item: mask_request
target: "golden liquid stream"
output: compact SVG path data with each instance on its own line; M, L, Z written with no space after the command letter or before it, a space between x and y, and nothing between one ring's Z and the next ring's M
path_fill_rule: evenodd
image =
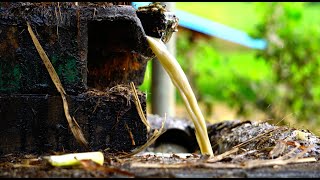
M210 141L208 136L207 129L204 117L200 109L193 91L185 74L180 65L176 59L167 49L163 42L159 39L148 36L146 36L148 42L150 47L170 77L173 83L178 90L183 100L189 115L195 126L195 133L199 147L200 147L201 154L206 155L213 157L213 153Z

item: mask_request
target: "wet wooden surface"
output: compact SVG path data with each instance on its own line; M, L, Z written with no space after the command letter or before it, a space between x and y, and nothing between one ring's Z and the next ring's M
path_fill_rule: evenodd
M30 163L30 165L26 165L25 158L9 155L9 156L1 158L0 169L0 177L21 177L25 178L56 177L67 177L71 178L88 177L97 177L101 178L105 177L142 178L154 178L158 177L163 178L235 178L263 178L267 177L272 178L320 178L320 162L307 163L291 164L280 166L273 166L248 169L244 168L230 168L230 163L225 163L221 162L217 163L205 163L191 162L198 159L198 157L191 157L190 160L180 160L182 159L174 155L168 158L149 156L138 156L134 158L128 158L116 159L106 157L104 167L99 169L90 169L82 167L64 168L56 167L52 167L42 163ZM185 167L178 167L174 165L181 165ZM160 165L162 167L155 167Z
M317 163L313 163L293 164L280 167L266 167L251 169L240 169L236 168L232 169L228 168L207 168L203 167L193 168L185 168L169 169L165 168L161 169L154 168L154 169L143 168L131 169L137 174L141 174L137 177L165 177L172 178L170 177L179 178L320 178L320 164L318 161Z

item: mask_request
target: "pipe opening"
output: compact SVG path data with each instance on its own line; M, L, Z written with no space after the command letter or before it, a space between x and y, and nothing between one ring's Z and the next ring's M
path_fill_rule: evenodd
M143 77L140 83L138 78L145 70L144 65L141 61L140 55L135 50L139 45L137 39L137 35L136 31L137 27L134 23L128 19L122 18L115 21L112 20L114 19L88 22L88 59L87 57L88 77L87 82L89 87L101 90L107 87L111 87L120 84L126 84L131 82L129 81L134 81L138 84L142 84Z

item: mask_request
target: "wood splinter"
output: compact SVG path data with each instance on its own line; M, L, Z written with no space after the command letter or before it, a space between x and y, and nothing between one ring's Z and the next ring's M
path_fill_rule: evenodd
M126 123L125 122L125 126L128 132L130 138L133 146L136 145L133 134L132 133L130 129Z

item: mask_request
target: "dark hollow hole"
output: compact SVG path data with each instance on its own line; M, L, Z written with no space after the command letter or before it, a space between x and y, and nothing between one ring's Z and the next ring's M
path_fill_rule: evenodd
M195 137L191 135L185 131L180 129L172 128L174 129L169 129L159 137L156 141L154 146L157 147L163 144L175 144L183 147L188 150L189 153L194 153L198 148L198 146Z
M121 72L126 70L126 67L124 63L128 64L128 60L132 60L132 50L137 46L135 38L136 34L134 31L136 28L133 23L134 22L124 19L110 19L112 20L93 21L88 23L88 65L87 63L88 71L88 75L87 80L88 86L94 88L101 89L115 85L120 84L126 74Z

